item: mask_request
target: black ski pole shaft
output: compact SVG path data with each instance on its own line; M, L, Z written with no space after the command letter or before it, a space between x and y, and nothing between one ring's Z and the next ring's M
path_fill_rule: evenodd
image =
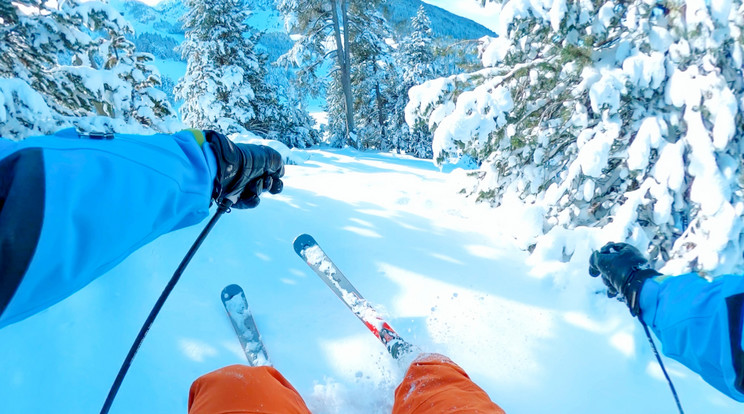
M220 217L226 212L228 212L232 204L229 200L225 200L219 206L217 211L195 241L183 259L158 299L139 332L123 363L111 388L104 404L101 410L101 414L107 414L126 375L134 357L136 354L155 319L189 263Z
M639 315L638 318L642 326L656 358L664 375L669 386L678 409L680 414L684 414L684 413L679 397L671 379L663 363L659 352L651 336L649 329L647 325Z

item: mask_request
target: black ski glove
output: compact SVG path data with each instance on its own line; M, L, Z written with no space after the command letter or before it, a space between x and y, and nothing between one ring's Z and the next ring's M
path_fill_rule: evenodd
M598 251L594 251L590 258L589 274L593 277L602 276L602 280L608 289L608 297L612 298L619 295L618 300L624 301L628 306L632 315L636 317L640 312L640 292L645 280L661 274L655 270L651 269L648 260L634 247L626 243L615 243L609 242Z
M264 191L268 191L272 194L276 194L282 191L283 183L280 178L285 173L281 155L273 149L266 146L238 143L234 143L223 135L214 131L206 130L205 135L206 141L209 142L217 160L217 174L215 179L212 197L217 203L221 203L226 199L230 200L234 208L243 209L256 207L260 201L259 196Z

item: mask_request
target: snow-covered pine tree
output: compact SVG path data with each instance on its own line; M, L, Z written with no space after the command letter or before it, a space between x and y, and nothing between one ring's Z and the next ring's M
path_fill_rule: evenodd
M349 38L346 34L349 0L312 0L308 1L288 0L281 0L277 2L278 9L284 14L288 33L298 36L294 46L283 58L283 62L290 62L298 67L298 80L301 86L306 88L315 96L330 85L340 87L343 105L335 105L334 100L338 93L332 89L327 89L327 99L329 114L329 127L334 128L343 125L344 143L352 145L356 145L351 88ZM331 81L317 77L317 71L327 62L329 58L332 66ZM343 124L332 122L335 117L331 110L343 110ZM337 136L339 132L332 129L332 135Z
M175 120L175 112L172 107L167 94L157 88L161 85L160 75L155 66L150 64L154 59L152 54L137 52L134 44L123 36L112 33L110 38L101 49L105 50L107 55L102 68L111 71L124 82L121 88L123 92L129 90L130 97L122 96L120 102L130 102L125 108L118 108L104 100L98 108L108 116L127 120L132 117L141 124L162 131L171 130L170 124Z
M328 127L326 140L330 146L340 148L348 145L357 146L356 135L355 133L352 140L348 139L346 135L345 98L342 86L339 72L335 71L330 74L330 78L325 85L326 93L325 107L327 115L327 125Z
M4 25L15 24L18 20L18 16L15 7L12 5L10 0L0 0L0 22Z
M354 96L354 105L355 123L357 127L358 141L361 148L388 150L392 148L391 138L387 128L391 100L393 99L391 85L386 81L390 71L394 71L392 55L393 51L386 41L392 36L385 20L379 12L368 11L364 14L355 14L351 16L350 23L355 27L365 28L355 35L351 44L352 52L352 89Z
M480 44L480 39L468 39L453 42L455 43L439 40L435 40L433 47L434 51L435 64L435 68L438 73L436 77L443 77L468 72L472 72L481 69L483 65L479 57L478 48Z
M301 85L315 96L325 90L332 144L360 147L356 131L354 111L354 94L352 90L351 77L353 54L353 43L356 36L364 32L367 28L357 23L367 21L363 17L373 14L381 0L368 1L354 0L313 0L301 2L297 0L279 0L278 7L285 17L287 29L292 34L298 36L294 46L281 60L298 66L298 79ZM317 74L319 70L325 70L330 66L330 77L320 79ZM343 134L343 140L336 139Z
M189 11L184 18L187 39L180 48L187 61L187 72L175 87L176 97L183 100L182 112L185 123L195 128L214 129L227 133L244 133L249 131L266 137L278 139L290 146L306 147L316 142L317 138L311 127L313 122L292 91L276 86L281 82L268 76L266 68L266 55L257 52L255 46L260 35L255 28L245 23L249 11L244 0L186 0Z
M40 85L49 83L44 72L45 67L54 67L56 54L66 50L64 39L52 36L39 38L35 45L31 40L38 34L48 31L42 26L40 16L19 14L18 7L43 8L41 1L25 0L14 2L7 0L0 0L0 136L19 139L31 135L52 132L62 121L49 107L42 96L32 88L30 84ZM72 24L68 14L50 12L47 17L48 25L63 26ZM51 30L52 35L58 31Z
M262 119L265 132L259 131L252 131L261 134L266 138L278 140L290 147L306 148L319 143L320 133L314 128L315 122L307 110L306 101L307 94L303 91L298 90L295 70L282 65L277 64L276 60L280 57L282 52L288 49L292 43L286 33L270 32L262 32L254 39L259 49L268 50L257 55L264 71L262 75L263 80L260 85L254 88L254 92L266 101L261 106L258 118ZM250 10L276 10L275 0L246 0L245 6Z
M412 87L434 78L437 72L434 67L435 57L430 22L422 4L418 10L417 15L411 19L412 32L402 40L395 56L396 63L400 76L395 82L396 91L389 121L391 132L396 135L393 139L395 149L402 151L421 158L432 158L432 153L431 147L432 135L426 123L419 121L409 127L406 123L405 116L405 108L409 101L408 92Z
M436 73L434 66L433 40L432 36L431 23L425 11L423 4L418 8L417 15L411 19L412 32L402 44L400 49L401 55L401 63L404 65L403 78L405 82L412 85L421 83L432 78Z
M175 87L175 81L170 77L164 74L161 78L161 83L157 88L166 94L170 102L175 102L175 96L173 91Z
M434 130L434 155L440 162L466 153L483 163L470 194L494 205L516 204L544 219L531 229L523 227L513 233L518 241L538 254L561 260L585 260L594 243L577 246L565 232L594 234L596 240L628 241L649 252L652 259L667 262L670 273L691 269L718 274L744 267L744 185L741 168L744 97L743 62L744 6L740 0L711 2L673 0L668 2L559 0L546 3L510 0L502 4L499 38L483 40L481 57L485 68L476 72L434 80L412 90L413 100L407 108L408 123L425 122Z
M181 110L184 122L194 128L219 130L225 133L245 133L257 119L259 98L253 89L262 81L262 67L256 54L251 35L254 31L245 24L248 13L243 0L186 0L185 4L190 9L183 19L187 37L181 47L182 54L187 60L187 73L177 84L175 90L176 97L184 101Z
M297 90L292 80L294 76L293 72L286 69L266 64L266 55L262 54L259 61L264 69L262 76L264 80L253 91L261 97L261 104L258 108L258 124L264 129L258 130L254 127L253 132L258 133L266 138L278 140L290 147L306 148L319 142L319 134L313 127L315 121L309 114L305 105L304 97Z
M173 118L167 102L162 100L157 93L151 94L147 89L158 77L153 68L136 67L141 57L132 48L123 53L130 58L113 61L106 67L102 67L114 50L109 47L132 32L131 26L110 6L97 2L80 3L74 0L56 3L27 0L12 2L3 0L0 9L3 24L0 28L0 94L2 101L0 120L0 133L7 137L21 138L34 134L50 133L62 126L73 124L83 130L94 128L92 124L100 126L102 122L87 117L117 115L120 119L103 121L120 129L135 128L138 120L146 120L152 126L165 128ZM143 77L126 75L137 73L142 72Z

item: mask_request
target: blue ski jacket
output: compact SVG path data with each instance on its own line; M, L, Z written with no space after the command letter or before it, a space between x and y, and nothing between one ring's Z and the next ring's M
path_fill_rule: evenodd
M742 327L744 306L744 277L740 275L724 275L709 281L694 273L673 277L660 277L648 279L641 290L640 302L642 318L660 340L664 354L680 362L699 374L707 382L725 394L738 401L744 402L744 352L742 348Z
M217 162L201 131L186 130L172 135L80 135L73 129L66 129L52 136L31 137L18 142L0 138L0 328L28 317L64 299L113 267L134 251L162 234L200 222L208 216Z

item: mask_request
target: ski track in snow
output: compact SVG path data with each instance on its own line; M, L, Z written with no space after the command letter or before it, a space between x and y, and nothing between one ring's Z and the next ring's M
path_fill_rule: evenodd
M242 285L273 363L298 389L314 413L390 413L394 388L403 374L379 342L292 251L292 240L301 233L311 233L358 290L377 307L404 338L426 351L445 353L464 368L508 413L676 413L676 408L639 325L632 320L623 304L603 298L601 282L588 276L584 264L535 262L498 233L499 226L514 220L484 206L475 206L456 192L463 172L439 172L430 162L386 154L362 153L351 150L309 150L304 165L287 167L284 193L265 197L258 209L232 212L221 219L188 268L146 338L110 412L186 413L189 385L198 376L223 366L246 361L219 298L222 288L231 283ZM143 320L204 223L164 236L139 250L120 265L73 296L42 313L0 331L0 413L56 412L61 413L97 412ZM665 359L687 413L741 413L741 406L713 389L679 363Z

